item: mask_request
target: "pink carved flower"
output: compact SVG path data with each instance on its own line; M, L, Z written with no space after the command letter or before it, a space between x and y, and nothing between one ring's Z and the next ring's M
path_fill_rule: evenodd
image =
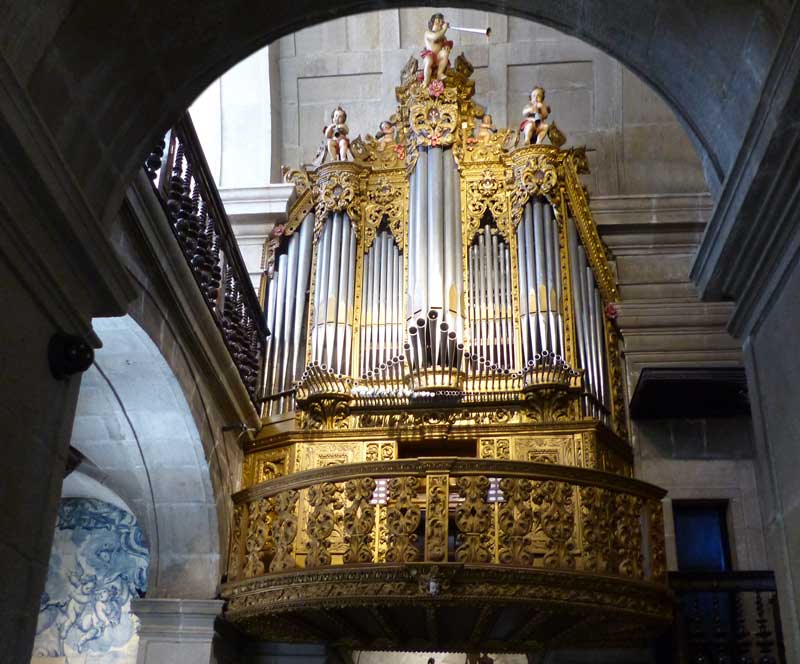
M279 237L283 235L284 233L285 227L283 224L279 224L274 227L274 228L272 232L273 237Z
M399 159L405 159L406 154L405 151L405 146L400 144L396 144L393 148Z
M428 88L429 93L431 97L438 98L444 92L445 88L443 81L437 79L431 82Z
M417 80L418 82L422 82L424 79L424 73L422 72L418 72L417 75Z
M605 314L608 319L612 321L616 321L618 314L618 307L613 303L609 303L605 309Z

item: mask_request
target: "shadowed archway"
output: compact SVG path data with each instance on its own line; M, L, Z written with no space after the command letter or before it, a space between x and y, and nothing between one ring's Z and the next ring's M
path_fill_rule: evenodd
M210 82L246 55L286 34L338 16L391 7L420 5L400 0L377 3L349 0L332 5L321 0L264 2L215 0L201 3L47 3L43 6L19 2L6 2L0 45L8 66L44 122L93 208L107 218L116 212L123 191L156 138ZM703 3L670 3L654 0L621 0L612 4L595 0L573 0L555 3L545 0L478 0L452 3L461 7L505 13L549 25L604 50L641 76L668 102L688 131L701 158L711 192L717 191L736 155L751 119L792 4L781 0L765 2L716 0Z

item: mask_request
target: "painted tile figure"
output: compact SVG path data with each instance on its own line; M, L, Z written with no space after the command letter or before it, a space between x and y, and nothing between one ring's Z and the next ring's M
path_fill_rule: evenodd
M130 613L130 600L146 591L149 555L143 534L132 514L102 501L92 499L70 498L61 501L45 593L41 599L34 654L40 657L63 657L68 662L83 662L83 654L103 654L103 661L124 664L135 662L136 653L135 620Z

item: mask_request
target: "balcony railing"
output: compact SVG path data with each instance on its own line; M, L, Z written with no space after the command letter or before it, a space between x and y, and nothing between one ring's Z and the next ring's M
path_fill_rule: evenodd
M265 318L241 255L229 221L190 118L186 113L146 160L145 169L153 182L178 242L208 307L218 326L228 350L254 405L260 410L261 384L260 377L263 370L263 356L267 331Z
M674 627L673 663L691 662L697 664L785 664L786 660L783 643L774 575L769 571L749 571L745 572L695 573L669 573L669 584L677 598L676 619Z

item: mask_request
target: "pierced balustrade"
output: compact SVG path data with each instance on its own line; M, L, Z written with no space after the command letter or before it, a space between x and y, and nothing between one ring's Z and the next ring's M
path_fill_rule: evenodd
M190 118L185 114L164 140L160 141L145 160L145 171L153 183L174 233L203 297L219 328L227 348L252 401L258 408L261 395L260 383L267 332L265 317L241 255L228 218L215 185Z
M490 460L438 459L434 462L420 461L381 462L335 466L285 476L248 489L234 496L235 505L241 505L246 542L255 537L261 548L280 552L281 564L272 569L337 567L354 563L459 563L583 572L665 584L665 560L660 489L635 480L596 471L545 464ZM248 568L247 547L231 548L231 570ZM252 506L271 500L282 509L269 511L267 519ZM268 532L283 534L273 545L261 540ZM297 523L305 524L305 533L297 530Z

